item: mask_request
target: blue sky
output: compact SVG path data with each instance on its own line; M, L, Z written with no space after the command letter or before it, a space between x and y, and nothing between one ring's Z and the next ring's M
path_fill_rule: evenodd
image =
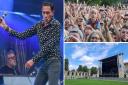
M70 70L78 68L79 65L87 65L90 69L90 67L94 66L98 67L99 63L98 60L108 57L121 53L125 54L123 56L123 60L124 62L128 62L128 44L126 43L65 43L65 50L64 54L65 58L68 58L69 60L69 68Z

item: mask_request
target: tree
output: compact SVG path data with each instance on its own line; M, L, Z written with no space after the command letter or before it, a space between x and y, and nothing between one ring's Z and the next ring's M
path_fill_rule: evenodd
M69 71L69 63L68 59L65 59L65 71Z
M88 5L106 5L104 6L110 5L108 6L113 5L119 5L117 4L121 3L122 0L64 0L67 2L72 2L77 3L77 1L80 3L84 3L84 2Z
M88 67L87 66L83 66L83 72L88 72Z
M101 0L85 0L85 3L88 5L101 5L99 4L103 1Z
M106 5L104 6L110 5L108 6L113 5L117 5L122 2L120 1L122 0L102 0L101 4L99 5Z
M88 67L86 66L79 65L78 69L77 70L77 71L88 72Z
M91 75L96 74L97 74L97 67L91 67L90 71L91 69Z
M79 71L83 71L83 69L82 65L79 65L78 69L76 70Z

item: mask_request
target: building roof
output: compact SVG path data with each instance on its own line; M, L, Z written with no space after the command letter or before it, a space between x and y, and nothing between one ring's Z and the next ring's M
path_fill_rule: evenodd
M114 55L110 57L107 57L103 59L102 59L98 61L103 61L108 59L108 60L112 58L117 57L119 55L123 55L123 53L119 53L119 54Z

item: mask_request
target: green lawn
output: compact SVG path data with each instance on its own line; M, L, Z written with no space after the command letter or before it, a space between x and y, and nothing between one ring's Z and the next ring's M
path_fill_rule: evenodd
M115 81L101 80L96 80L82 79L78 79L76 80L65 80L65 85L128 85L128 82Z

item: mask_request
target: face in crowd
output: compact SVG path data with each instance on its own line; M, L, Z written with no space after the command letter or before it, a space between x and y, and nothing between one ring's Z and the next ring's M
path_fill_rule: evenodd
M83 20L84 22L83 18L79 17L80 18L77 18L76 22L78 26L79 27L80 27L84 24Z
M121 30L120 29L121 40L126 41L128 41L128 26L123 26Z
M68 30L68 29L71 25L70 20L69 19L65 19L65 29Z
M94 23L96 20L98 15L98 11L96 9L92 9L94 10L91 10L90 15L91 21Z
M84 32L86 36L90 35L93 31L93 29L90 25L86 25L88 26L85 26Z
M14 53L9 53L7 56L7 64L11 67L15 67L16 65L16 57Z
M90 40L92 42L101 42L100 36L98 34L94 33L93 33Z
M70 32L69 35L71 37L73 37L80 40L81 39L79 33L77 32Z

